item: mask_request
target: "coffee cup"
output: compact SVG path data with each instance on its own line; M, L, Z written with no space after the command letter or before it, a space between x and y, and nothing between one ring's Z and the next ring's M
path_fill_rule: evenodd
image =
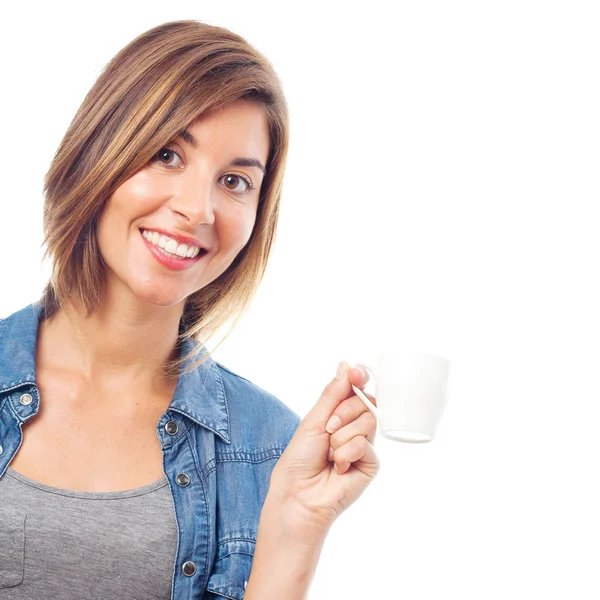
M392 440L413 443L429 442L433 439L447 402L449 371L450 364L447 359L429 354L409 353L392 350L380 353L374 365L361 361L354 363L367 368L373 375L377 408L359 388L352 386L353 390L377 419L381 434L385 437Z

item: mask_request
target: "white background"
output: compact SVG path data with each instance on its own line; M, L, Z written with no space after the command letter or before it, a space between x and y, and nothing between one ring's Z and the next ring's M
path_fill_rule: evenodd
M600 21L593 1L442 1L386 2L189 2L179 2L15 3L0 16L2 61L0 193L0 315L5 316L39 297L47 271L41 271L42 180L54 152L80 102L107 61L133 37L162 22L188 17L227 27L244 36L271 60L284 83L291 110L292 138L280 229L270 269L249 314L216 354L220 361L278 396L300 415L305 415L334 374L339 359L358 360L392 338L450 358L452 366L450 398L434 443L422 445L399 444L377 437L382 471L363 497L338 520L327 541L311 591L312 599L349 598L473 599L512 598L598 598L599 519L598 460L600 292L597 284L600 127Z

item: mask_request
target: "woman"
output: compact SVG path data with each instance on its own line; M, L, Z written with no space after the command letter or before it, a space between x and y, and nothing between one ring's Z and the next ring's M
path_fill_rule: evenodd
M376 422L350 388L366 384L367 374L342 362L312 410L302 421L278 400L211 359L203 344L222 324L240 317L263 274L275 232L288 142L287 109L278 79L266 59L234 33L189 20L157 26L130 43L110 62L89 93L63 139L46 178L44 220L47 250L53 265L52 276L41 300L0 321L0 598L202 598L305 599L326 535L336 517L360 495L379 470L373 446Z

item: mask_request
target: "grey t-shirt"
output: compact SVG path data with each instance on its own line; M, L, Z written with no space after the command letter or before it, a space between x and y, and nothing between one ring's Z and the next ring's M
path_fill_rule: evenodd
M46 597L55 600L90 600L114 598L121 600L170 600L178 535L172 496L166 478L140 488L125 491L98 493L68 491L42 484L21 475L9 467L0 481L0 600L38 600Z

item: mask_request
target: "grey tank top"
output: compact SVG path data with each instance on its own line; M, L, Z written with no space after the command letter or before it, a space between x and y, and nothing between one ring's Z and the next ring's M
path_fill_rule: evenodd
M166 477L149 485L126 491L99 493L68 491L42 484L23 476L9 467L0 481L0 600L38 600L46 597L55 600L107 599L132 600L170 600L178 533L171 492Z

